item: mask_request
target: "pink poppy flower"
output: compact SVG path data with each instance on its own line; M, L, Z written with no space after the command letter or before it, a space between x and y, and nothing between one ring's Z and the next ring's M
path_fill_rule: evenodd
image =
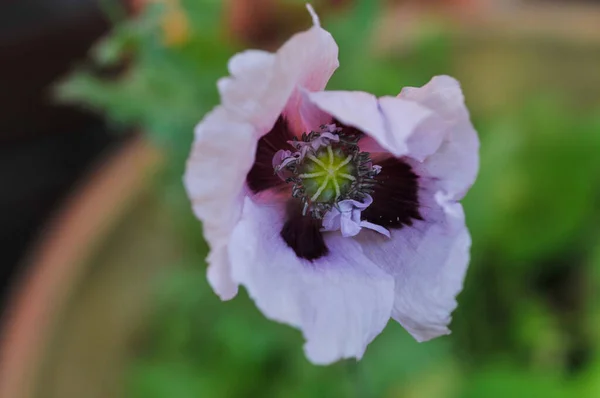
M222 102L198 124L184 180L195 214L203 223L205 237L210 246L208 279L215 292L225 301L234 297L241 283L267 318L300 328L306 340L305 353L313 363L327 364L343 358L361 358L368 344L382 331L391 316L420 342L449 333L448 327L469 261L470 238L460 200L473 183L478 170L478 139L469 117L458 81L446 76L435 77L422 88L404 88L398 96L377 97L363 92L322 91L338 64L336 42L321 26L316 15L309 6L315 26L290 38L275 54L252 49L233 56L228 65L231 75L217 82Z

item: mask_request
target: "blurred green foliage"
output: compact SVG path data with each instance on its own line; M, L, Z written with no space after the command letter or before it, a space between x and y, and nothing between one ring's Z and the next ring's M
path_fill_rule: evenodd
M189 23L189 36L176 46L164 44L164 5L153 3L138 18L117 23L113 32L94 49L93 58L100 66L123 68L117 78L105 79L84 70L75 73L59 87L60 99L79 102L107 113L115 122L138 125L168 155L170 162L159 184L186 244L181 266L160 286L155 317L150 323L147 337L132 363L128 386L131 397L436 397L600 397L600 299L596 292L600 279L600 113L576 109L557 92L531 94L502 111L472 115L482 140L480 177L464 202L473 239L472 262L454 319L452 335L426 344L418 344L393 321L369 348L359 365L350 361L327 367L310 366L302 354L300 332L264 319L243 291L233 302L221 303L211 292L204 275L205 244L200 241L201 230L191 213L180 181L196 123L218 100L215 81L226 73L226 61L238 48L224 35L220 1L180 1ZM433 74L454 73L452 40L443 34L422 36L410 52L396 57L382 57L370 51L374 24L381 10L379 2L364 0L345 13L323 20L340 45L340 67L329 88L369 90L378 94L395 94L403 85L423 85ZM478 101L467 93L467 102Z

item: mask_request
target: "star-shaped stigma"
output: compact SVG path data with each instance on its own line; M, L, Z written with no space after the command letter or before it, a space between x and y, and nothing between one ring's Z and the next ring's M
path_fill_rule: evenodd
M335 201L347 192L352 182L356 181L356 177L352 175L353 169L352 161L354 156L350 155L345 156L341 151L335 151L330 144L328 146L317 151L315 155L311 154L307 154L302 172L298 177L302 179L306 192L309 197L311 202L326 202Z

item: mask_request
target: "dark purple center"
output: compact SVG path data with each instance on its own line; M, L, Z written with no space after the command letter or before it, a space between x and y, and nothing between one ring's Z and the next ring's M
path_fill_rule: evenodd
M375 182L372 193L373 203L362 212L362 219L389 229L398 229L412 225L414 220L421 220L418 198L418 177L407 162L400 158L390 157L377 162L382 171L374 177ZM295 137L284 117L279 117L271 131L259 140L255 157L255 162L247 177L247 185L254 194L287 185L274 171L272 161L276 152L282 149L289 150L294 149L287 143ZM321 229L321 221L302 214L302 203L291 197L287 205L286 219L280 235L288 246L293 249L298 257L312 261L324 256L328 253ZM363 135L359 130L334 121L346 134Z
M255 162L247 176L247 182L248 186L252 192L257 193L285 184L273 170L272 160L276 152L282 149L291 149L288 143L288 141L293 139L293 134L290 130L287 122L284 118L280 116L269 133L264 136L259 140L255 156Z

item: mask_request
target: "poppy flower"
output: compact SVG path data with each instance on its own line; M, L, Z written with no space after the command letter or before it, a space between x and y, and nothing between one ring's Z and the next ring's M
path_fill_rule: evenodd
M338 64L338 47L330 34L321 28L318 18L309 5L314 27L293 36L275 54L252 49L236 55L228 62L230 75L218 81L221 103L198 124L184 179L195 215L201 220L210 250L208 257L208 281L223 301L233 298L242 284L267 318L297 327L304 334L306 355L313 363L327 364L343 358L361 358L368 344L381 332L391 317L420 342L449 333L448 327L469 261L470 239L460 201L474 182L478 169L478 137L471 123L458 82L449 76L437 76L421 88L403 88L399 95L378 98L365 92L323 91Z

